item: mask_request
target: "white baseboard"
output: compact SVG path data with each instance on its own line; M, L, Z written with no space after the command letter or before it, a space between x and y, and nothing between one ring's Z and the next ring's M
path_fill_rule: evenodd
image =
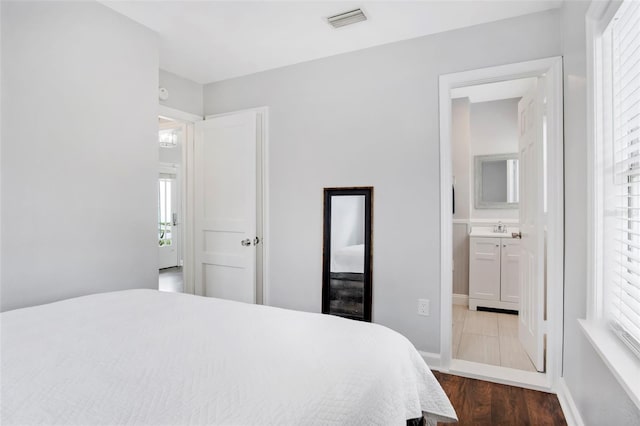
M440 370L441 366L441 359L440 354L427 352L423 351L418 351L425 361L430 369L435 370Z
M453 305L461 305L468 306L468 302L469 296L464 294L454 294L456 293L452 294L452 301Z
M459 376L501 384L546 392L552 392L551 385L546 374L480 363L457 359L452 359L449 366L449 370L446 373Z
M585 424L581 417L576 405L563 377L560 377L557 382L557 386L556 393L568 425L571 426L584 426Z

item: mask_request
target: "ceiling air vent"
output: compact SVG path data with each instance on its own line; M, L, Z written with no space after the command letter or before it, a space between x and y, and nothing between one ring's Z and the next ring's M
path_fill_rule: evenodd
M367 18L361 9L356 9L350 11L335 15L327 18L328 23L335 28L338 28L349 25L359 22L367 20Z

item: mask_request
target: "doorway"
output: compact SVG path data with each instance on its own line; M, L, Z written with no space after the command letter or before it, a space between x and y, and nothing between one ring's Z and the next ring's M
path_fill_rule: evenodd
M451 90L452 132L452 156L454 199L453 222L453 291L452 358L462 360L535 372L544 370L544 365L534 365L537 351L528 353L519 336L520 290L521 266L520 207L526 205L524 198L529 198L529 191L521 191L520 184L532 180L521 178L519 142L526 103L526 99L535 98L537 85L544 85L544 77L532 77L463 87ZM540 113L545 110L539 105ZM542 119L536 125L542 126Z
M441 369L460 375L545 390L552 390L560 374L562 339L562 223L563 219L562 126L562 82L561 57L444 75L440 79L441 145L441 241ZM464 149L459 145L465 134L469 142ZM510 118L499 124L503 117ZM465 116L468 126L464 128Z
M159 262L158 267L159 271L158 288L162 290L195 294L193 263L193 191L190 187L190 175L193 169L194 124L202 120L202 117L159 104L158 131L158 166L157 183L158 211L157 221L158 231L157 246ZM171 247L176 251L163 254L162 250ZM162 200L162 193L164 193L164 204Z
M183 153L186 135L186 123L181 121L164 117L159 117L159 127L158 136L159 146L158 189L158 246L159 290L163 291L178 292L184 292L184 280L182 268L184 260L183 215L182 185Z

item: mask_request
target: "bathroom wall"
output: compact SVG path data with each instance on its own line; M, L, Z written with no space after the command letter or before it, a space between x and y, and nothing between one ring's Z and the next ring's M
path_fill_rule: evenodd
M474 159L475 155L485 155L514 153L518 152L517 107L519 98L473 103L467 98L452 99L452 160L455 194L455 211L453 215L453 294L458 295L467 295L469 286L468 282L469 258L469 231L475 220L506 221L518 221L518 209L476 209L474 185L475 176Z
M455 205L453 229L453 262L454 266L453 275L453 294L468 295L469 236L468 238L469 228L470 204L471 200L470 187L469 147L471 138L470 131L470 103L468 98L452 99L452 117L453 125L451 131L452 135L452 163L455 193L454 192Z
M470 114L469 174L470 214L471 222L475 219L517 220L519 216L518 209L475 209L475 201L474 182L475 176L474 157L481 155L509 154L518 152L518 103L520 98L515 98L486 102L470 103Z

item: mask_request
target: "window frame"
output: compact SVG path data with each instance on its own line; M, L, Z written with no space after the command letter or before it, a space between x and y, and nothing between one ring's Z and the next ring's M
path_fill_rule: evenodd
M607 51L605 32L623 2L610 0L606 2L592 2L586 16L587 60L587 110L588 164L587 173L588 195L588 251L587 274L588 278L586 320L579 320L582 329L589 341L635 404L640 407L640 360L613 331L606 322L605 316L604 257L604 245L606 240L604 235L606 174L604 165L609 159L610 155L605 147L609 141L605 138L611 122L609 115L612 109L605 107L607 84L606 77L611 77L604 68Z

